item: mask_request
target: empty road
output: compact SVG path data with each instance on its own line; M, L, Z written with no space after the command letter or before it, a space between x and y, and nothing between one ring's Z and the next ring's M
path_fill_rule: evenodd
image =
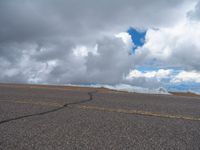
M0 149L5 150L10 150L14 149L21 150L62 150L71 149L92 150L96 149L115 150L165 150L200 150L200 98L196 97L191 97L167 95L154 95L119 92L104 89L55 86L20 85L14 84L0 84Z

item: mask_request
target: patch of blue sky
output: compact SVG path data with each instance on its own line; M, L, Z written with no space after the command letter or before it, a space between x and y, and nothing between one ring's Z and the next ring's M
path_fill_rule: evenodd
M178 68L164 68L152 66L139 66L134 69L136 69L144 73L148 72L157 71L160 69L170 69L172 71L169 77L163 78L162 81L161 80L163 86L169 91L186 92L191 91L200 93L200 83L192 82L188 82L174 83L170 82L171 80L171 76L175 76L176 75L182 71L183 71L182 69Z
M133 47L133 53L135 50L136 49L139 47L142 47L144 45L145 41L146 31L144 31L137 29L131 27L131 29L130 27L127 31L131 36L132 41L135 45L135 47Z
M166 85L167 90L170 91L185 92L192 91L200 93L200 84L195 82L184 82L180 83L175 83Z
M135 66L135 69L140 70L138 71L144 72L157 71L161 69L167 70L171 70L172 71L171 74L174 75L175 75L181 72L181 71L185 71L183 69L177 68L166 67L156 66L146 65L144 66Z
M156 71L157 71L162 68L154 66L137 66L134 68L142 72Z
M148 65L149 66L145 65L147 66L135 66L135 69L140 70L138 71L144 72L157 71L161 69L167 70L171 70L172 71L172 75L178 74L178 73L183 70L179 69L167 67L154 66Z
M172 67L172 68L168 66L169 67L163 67L162 63L160 66L157 61L158 60L152 60L152 61L147 64L149 65L141 66L135 66L135 70L136 69L144 73L153 71L157 71L160 69L168 69L172 70L171 75L163 79L162 78L162 83L165 87L167 90L172 91L181 91L185 92L190 91L200 92L200 84L198 83L193 82L175 83L170 82L171 78L170 76L175 76L176 75L182 71L184 71L179 67ZM132 42L134 43L135 47L134 46L132 50L134 54L135 50L139 47L142 47L145 43L145 41L146 31L137 29L132 27L127 30L127 31L131 36Z

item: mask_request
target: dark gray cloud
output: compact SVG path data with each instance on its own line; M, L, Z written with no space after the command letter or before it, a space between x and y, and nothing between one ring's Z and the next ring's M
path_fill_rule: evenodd
M98 52L97 50L98 55L94 55L90 52L88 56L86 62L88 79L92 81L92 82L103 83L107 83L111 84L118 83L122 82L123 78L122 77L128 74L130 70L134 67L132 55L129 55L129 51L130 51L121 39L113 38L114 39L109 38L105 38L100 41L97 42L98 46Z
M177 21L178 15L182 15L181 9L187 1L185 0L167 0L157 0L153 1L139 0L126 0L108 1L104 0L100 1L88 0L83 1L77 0L60 0L56 1L52 0L36 0L32 1L28 0L0 0L0 42L10 42L39 41L45 38L60 37L74 40L82 38L94 37L94 33L97 35L110 30L112 32L118 29L125 30L125 27L134 26L145 27L161 25L165 26L173 23ZM170 15L176 12L176 16Z

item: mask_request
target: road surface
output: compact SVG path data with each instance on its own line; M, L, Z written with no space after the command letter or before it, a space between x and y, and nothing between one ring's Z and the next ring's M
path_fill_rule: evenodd
M200 98L196 97L192 97L165 95L154 95L118 92L104 89L90 88L67 87L51 86L23 85L0 84L0 149L5 150L15 149L24 150L56 150L76 149L87 150L101 149L110 150L108 149L117 150L149 150L153 149L164 150L200 150Z

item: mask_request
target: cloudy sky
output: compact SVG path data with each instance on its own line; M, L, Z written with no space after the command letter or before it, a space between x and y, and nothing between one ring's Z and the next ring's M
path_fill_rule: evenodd
M191 90L200 91L200 0L156 0L152 1L146 0L45 0L0 0L0 82L23 83L56 84L107 84L111 85L126 84L148 88L155 88L163 86L169 90Z

